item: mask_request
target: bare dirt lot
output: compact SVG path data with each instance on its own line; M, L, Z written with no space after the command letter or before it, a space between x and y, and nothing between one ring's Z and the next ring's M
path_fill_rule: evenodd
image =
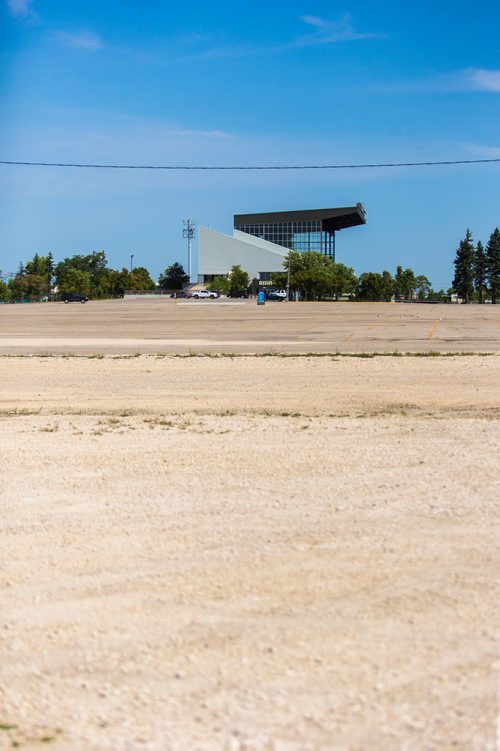
M0 748L96 751L226 751L324 751L334 749L495 749L498 700L498 593L495 589L498 554L499 316L491 306L340 306L266 304L263 317L255 304L216 307L142 300L71 305L1 306L0 315L0 434L2 522ZM174 352L236 352L332 352L325 356L175 356ZM442 356L342 357L348 351L442 351ZM458 351L492 352L484 355L444 356Z

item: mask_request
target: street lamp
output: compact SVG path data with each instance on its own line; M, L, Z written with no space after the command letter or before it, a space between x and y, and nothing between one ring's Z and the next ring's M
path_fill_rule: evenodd
M133 264L134 254L131 254L130 257L130 272L132 275L133 268Z

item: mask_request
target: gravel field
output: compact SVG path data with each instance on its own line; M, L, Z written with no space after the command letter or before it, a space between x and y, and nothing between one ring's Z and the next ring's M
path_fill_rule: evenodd
M0 493L2 507L0 748L93 751L330 751L334 749L467 749L493 751L498 748L498 598L499 398L498 314L492 306L334 306L268 305L257 323L255 303L231 307L183 307L171 301L122 301L73 306L2 306L0 313ZM341 332L357 351L442 351L442 357L347 357L330 345ZM174 356L176 336L179 354L267 351L289 355L299 350L329 356ZM458 351L492 352L484 355L443 356Z

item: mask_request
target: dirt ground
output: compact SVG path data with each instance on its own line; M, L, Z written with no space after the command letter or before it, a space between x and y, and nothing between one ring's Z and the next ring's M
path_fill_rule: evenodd
M498 313L491 306L353 306L265 306L265 318L255 321L257 306L182 307L175 302L136 300L73 306L3 306L0 310L0 493L2 512L0 748L99 751L329 751L333 749L496 749L498 704L498 598L499 398ZM207 352L332 352L324 356L188 356L197 350ZM390 352L442 350L441 356L342 356L341 336L345 350ZM462 350L484 354L445 356Z

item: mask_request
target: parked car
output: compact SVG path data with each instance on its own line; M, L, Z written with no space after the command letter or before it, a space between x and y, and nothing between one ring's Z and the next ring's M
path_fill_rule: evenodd
M285 298L281 295L279 293L273 292L268 292L270 293L266 293L266 300L273 301L283 301Z
M189 298L190 294L182 289L171 294L170 297L175 299L180 298Z
M207 298L211 298L215 299L219 297L219 293L214 291L204 290L195 290L191 293L191 297L195 299Z
M77 293L62 293L60 300L66 304L72 302L76 302L85 303L88 301L88 297Z
M241 290L243 291L235 291L228 293L227 297L232 298L248 298L249 296L248 292L245 290Z

